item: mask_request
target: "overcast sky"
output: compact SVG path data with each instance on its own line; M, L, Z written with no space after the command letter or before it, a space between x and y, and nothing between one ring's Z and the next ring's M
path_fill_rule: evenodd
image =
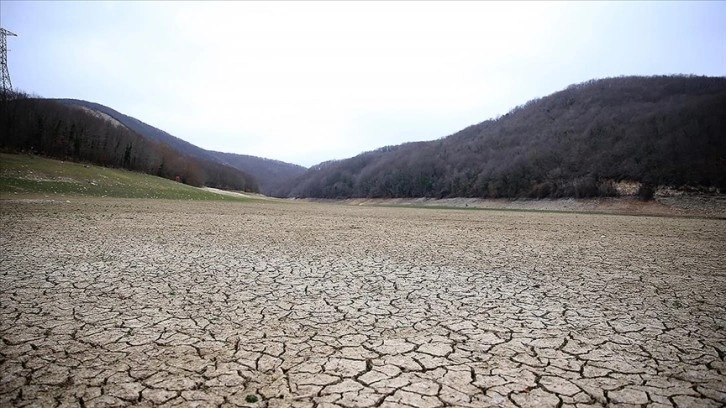
M206 149L261 156L309 166L326 160L350 157L364 151L408 141L437 139L476 123L501 115L518 105L589 79L626 75L690 74L726 77L726 2L503 3L489 2L195 2L1 1L0 25L19 35L8 38L10 75L16 89L46 97L83 99L109 106Z

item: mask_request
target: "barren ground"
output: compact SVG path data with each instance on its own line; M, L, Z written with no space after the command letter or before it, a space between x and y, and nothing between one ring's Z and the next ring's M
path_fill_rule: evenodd
M517 200L503 199L455 198L434 199L428 198L368 199L327 200L307 199L313 202L340 202L352 205L361 205L430 207L513 210L567 212L578 212L621 215L665 216L674 217L694 217L718 219L726 219L726 195L702 195L662 196L650 201L642 201L634 197L577 199L568 198L556 199L521 199Z
M63 201L1 200L0 210L0 406L331 406L479 406L723 406L726 402L726 220L475 210L449 210L268 202L241 203L90 199Z

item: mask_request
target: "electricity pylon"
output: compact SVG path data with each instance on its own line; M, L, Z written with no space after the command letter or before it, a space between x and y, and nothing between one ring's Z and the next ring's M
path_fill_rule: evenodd
M0 58L1 74L0 72L1 80L1 87L0 91L3 97L7 96L7 94L12 92L12 84L11 82L7 64L7 37L10 36L17 36L17 35L3 28L0 28Z

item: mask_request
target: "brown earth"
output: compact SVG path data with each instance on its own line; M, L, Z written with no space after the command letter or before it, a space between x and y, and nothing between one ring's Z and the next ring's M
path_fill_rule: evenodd
M726 195L720 194L709 195L701 194L690 195L682 194L680 195L661 195L650 201L643 201L634 197L579 199L500 199L454 198L437 199L429 198L411 198L379 199L359 198L340 200L307 199L302 201L328 203L338 203L354 205L433 207L538 211L576 212L629 215L714 218L726 219Z
M726 220L545 212L477 211L256 201L247 203L90 199L0 201L0 406L292 406L307 407L568 406L723 406L726 402Z

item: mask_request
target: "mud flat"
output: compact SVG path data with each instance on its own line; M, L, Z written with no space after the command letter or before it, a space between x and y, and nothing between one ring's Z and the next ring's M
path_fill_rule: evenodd
M726 220L713 219L380 207L268 202L235 203L146 200L70 199L66 201L0 200L0 406L189 406L330 407L403 406L536 407L553 406L724 406L726 395Z

